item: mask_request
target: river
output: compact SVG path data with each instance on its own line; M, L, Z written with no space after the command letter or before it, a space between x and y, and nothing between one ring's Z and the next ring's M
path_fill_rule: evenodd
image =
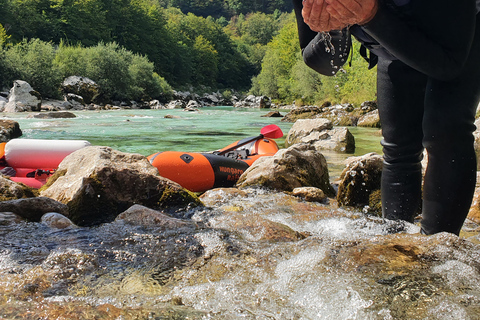
M429 237L418 235L418 224L408 224L403 234L390 234L396 223L353 210L339 209L320 203L309 203L282 193L254 189L232 194L221 190L211 191L202 199L206 206L176 213L178 218L187 218L188 224L172 229L121 220L91 228L55 229L41 223L10 223L0 220L0 319L309 319L480 319L480 253L478 243L478 225L467 221L460 237L444 234ZM240 138L257 135L264 125L276 123L287 133L291 124L280 122L279 118L262 118L260 110L234 110L230 108L206 108L197 113L189 113L179 110L133 110L76 112L78 118L63 120L28 119L26 114L14 115L27 138L85 139L96 145L107 145L119 150L147 155L162 150L204 151L216 149ZM378 131L352 128L357 142L356 155L378 150ZM337 172L345 155L331 155L333 172ZM163 118L167 113L179 117L175 119Z

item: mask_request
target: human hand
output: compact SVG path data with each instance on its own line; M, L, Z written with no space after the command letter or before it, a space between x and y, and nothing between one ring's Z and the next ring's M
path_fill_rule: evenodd
M354 24L364 24L371 20L377 12L378 0L303 0L303 6L302 15L306 24L314 31L321 32L327 32L333 30L339 30Z
M303 4L302 15L305 23L309 26L311 30L318 32L326 32L337 29L342 29L343 24L330 14L327 10L328 3L324 0L303 0Z
M330 15L334 17L338 20L345 24L345 26L355 24L362 25L370 21L375 15L377 11L378 7L378 0L324 0L327 4L326 10Z

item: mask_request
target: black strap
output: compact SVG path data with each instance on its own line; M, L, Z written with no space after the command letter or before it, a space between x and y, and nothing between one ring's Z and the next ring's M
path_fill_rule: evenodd
M368 55L367 57L367 48L362 44L359 51L361 56L369 63L368 69L372 69L378 62L378 56L369 50Z

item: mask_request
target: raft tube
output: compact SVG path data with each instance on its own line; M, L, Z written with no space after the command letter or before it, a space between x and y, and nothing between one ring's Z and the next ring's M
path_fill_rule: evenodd
M218 155L206 153L180 152L176 151L166 151L156 153L148 157L151 164L158 169L160 175L179 184L184 188L194 192L202 192L213 188L222 187L232 187L236 182L240 176L249 166L246 162Z
M158 169L160 175L180 184L184 188L194 192L203 192L213 188L234 186L245 170L255 161L261 157L274 155L278 150L278 146L275 141L268 139L259 139L251 142L223 155L217 154L222 151L243 143L243 142L252 138L247 138L235 142L224 148L211 153L202 153L171 151L159 152L147 157L151 164Z
M84 147L92 145L88 141L80 140L54 140L32 139L13 139L6 143L0 143L0 157L3 162L0 168L10 167L15 170L15 175L9 178L14 181L22 183L33 188L40 188L56 170L63 159L71 153Z

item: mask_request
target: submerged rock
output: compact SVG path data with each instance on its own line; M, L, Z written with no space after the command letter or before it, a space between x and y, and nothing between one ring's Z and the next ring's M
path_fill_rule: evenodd
M161 227L165 229L175 229L189 226L194 228L195 224L191 221L187 221L171 217L164 213L156 210L151 209L141 205L135 204L125 211L121 213L116 217L115 221L123 221L130 224L145 226L154 226Z
M250 166L241 176L237 183L238 188L245 188L251 186L261 186L277 190L290 191L298 187L316 187L321 189L327 195L332 197L335 193L333 188L330 184L327 164L324 156L313 147L307 144L296 144L288 148L279 150L274 156L268 157L261 157Z
M0 212L0 226L8 225L18 223L24 220L18 215L12 212Z
M216 188L207 191L202 194L200 198L205 205L209 206L213 206L233 198L245 198L248 194L246 191L235 188Z
M67 156L60 164L57 171L50 179L41 194L66 204L69 208L69 218L75 223L81 226L91 225L114 220L117 215L136 203L153 208L185 207L191 204L197 205L202 204L196 195L186 190L176 183L160 176L157 169L142 155L119 152L108 147L97 147L83 148Z
M57 111L55 112L50 112L40 113L33 115L33 118L46 119L68 118L76 118L76 115L70 112L64 111Z
M46 225L52 228L61 229L63 229L69 227L75 226L72 221L63 215L59 213L55 212L51 212L44 214L41 218L41 222Z

